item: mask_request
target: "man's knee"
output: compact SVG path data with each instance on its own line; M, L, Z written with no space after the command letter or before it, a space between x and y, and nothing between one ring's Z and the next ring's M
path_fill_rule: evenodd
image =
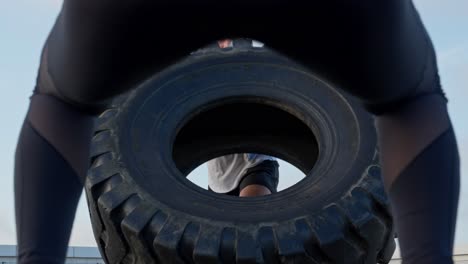
M242 189L240 191L239 197L251 197L268 195L272 193L268 187L258 184L251 184L253 185L248 185L246 186Z

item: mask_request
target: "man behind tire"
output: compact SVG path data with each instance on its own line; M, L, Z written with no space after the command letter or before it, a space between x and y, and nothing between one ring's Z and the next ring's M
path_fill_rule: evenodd
M215 192L243 197L268 195L277 191L278 181L278 163L275 158L266 155L245 153L233 154L220 157L211 160L207 162L209 179L209 189Z
M277 191L278 181L278 169L279 165L275 158L266 155L245 153L235 154L227 155L213 159L207 162L209 182L209 189L214 192L243 197L268 195ZM235 46L233 41L228 39L218 41L219 48L223 49ZM263 46L253 41L241 41L243 43L235 42L240 45Z

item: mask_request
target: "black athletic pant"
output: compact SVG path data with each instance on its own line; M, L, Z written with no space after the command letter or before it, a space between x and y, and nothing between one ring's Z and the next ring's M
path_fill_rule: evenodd
M17 227L19 250L19 263L63 263L75 212L85 174L93 116L98 113L111 97L135 86L146 78L194 50L218 39L244 37L256 39L304 64L324 79L358 96L369 110L376 115L384 174L384 181L391 200L402 252L404 263L451 263L459 185L458 153L455 139L446 108L446 101L441 91L433 47L411 0L323 0L319 1L265 0L228 2L209 0L192 1L124 0L65 0L62 9L44 47L37 84L20 137L16 155L15 186Z

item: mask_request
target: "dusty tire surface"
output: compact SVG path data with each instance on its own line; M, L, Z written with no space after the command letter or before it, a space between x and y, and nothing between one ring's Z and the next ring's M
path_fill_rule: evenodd
M359 106L354 98L337 90L299 65L268 49L243 48L200 50L180 62L153 76L101 114L97 122L91 150L91 165L85 187L94 233L103 257L107 263L268 263L388 263L395 249L393 228L388 201L381 182L375 131L372 118ZM186 177L196 167L215 157L236 152L264 153L286 160L308 175L294 186L269 196L250 198L241 198L211 193L190 182Z

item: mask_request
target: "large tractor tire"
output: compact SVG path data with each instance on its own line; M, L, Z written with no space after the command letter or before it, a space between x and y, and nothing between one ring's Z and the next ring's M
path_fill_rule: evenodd
M337 89L291 60L266 48L235 47L226 49L208 48L195 52L180 62L157 74L117 101L113 106L100 115L94 134L91 157L92 164L86 183L86 190L95 236L106 263L239 263L350 263L389 263L395 248L393 226L389 206L381 180L375 130L372 117L361 108L354 98ZM268 154L286 160L306 174L305 178L290 188L268 196L248 198L231 197L206 191L185 178L196 167L213 158L227 154L247 152Z

